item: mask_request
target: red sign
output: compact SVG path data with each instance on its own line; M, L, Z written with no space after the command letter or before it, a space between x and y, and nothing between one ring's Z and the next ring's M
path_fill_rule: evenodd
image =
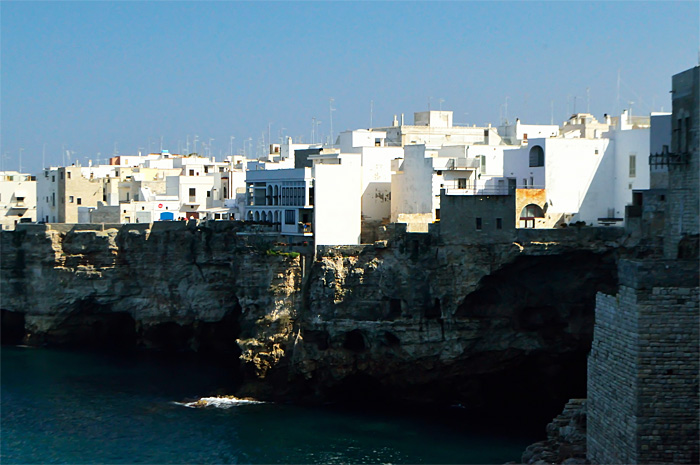
M159 205L158 203L158 208L163 208L163 204L161 202Z

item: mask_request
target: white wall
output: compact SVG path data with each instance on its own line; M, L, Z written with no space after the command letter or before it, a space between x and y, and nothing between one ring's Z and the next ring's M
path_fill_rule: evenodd
M314 178L315 203L314 208L314 235L316 245L352 245L360 243L361 223L361 190L362 180L361 159L360 155L344 154L341 157L341 164L333 164L315 163L313 168Z
M392 181L391 222L401 222L401 216L420 214L433 215L434 202L433 185L433 161L429 154L426 158L426 145L411 145L404 147L404 159L401 165L402 172L393 174Z
M58 193L58 168L52 167L43 170L37 177L37 221L50 222L58 222L58 206L59 202ZM53 200L55 197L55 203Z
M614 202L616 217L624 219L625 206L632 204L632 189L650 189L650 169L649 165L650 143L650 129L635 129L623 131L612 131L612 137L615 142L615 157ZM636 163L636 173L635 177L630 177L630 155L635 155Z
M379 147L369 146L361 149L362 176L362 217L368 221L378 221L391 218L391 187L392 177L391 164L392 160L404 157L404 151L402 147Z

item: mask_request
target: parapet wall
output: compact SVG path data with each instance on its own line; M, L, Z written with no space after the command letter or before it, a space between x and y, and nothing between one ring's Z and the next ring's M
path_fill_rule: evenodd
M588 363L588 459L593 463L697 463L700 457L698 441L700 405L698 395L698 377L700 362L698 263L694 261L637 261L621 260L619 267L620 290L616 296L598 294L596 304L596 318L592 348Z

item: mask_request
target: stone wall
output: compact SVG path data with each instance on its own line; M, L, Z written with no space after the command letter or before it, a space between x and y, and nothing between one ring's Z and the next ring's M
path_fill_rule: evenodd
M672 219L666 222L664 241L664 256L669 259L677 258L679 254L679 244L685 236L697 237L700 227L700 206L699 202L700 194L700 118L698 114L700 107L700 67L693 68L673 76L672 150L676 156L675 161L669 167L669 188L667 218ZM696 253L694 259L698 258Z
M698 374L700 369L698 291L698 264L694 261L623 261L619 265L620 290L616 296L598 294L593 344L588 364L588 459L594 463L697 463L700 457L698 444L699 424Z

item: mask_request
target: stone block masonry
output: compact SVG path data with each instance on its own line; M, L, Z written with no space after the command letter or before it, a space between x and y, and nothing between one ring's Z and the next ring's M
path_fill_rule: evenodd
M700 460L699 447L699 413L698 380L700 361L698 264L694 261L671 261L661 260L640 262L622 260L619 267L620 289L616 296L598 293L593 345L588 363L588 459L593 463L696 463Z

